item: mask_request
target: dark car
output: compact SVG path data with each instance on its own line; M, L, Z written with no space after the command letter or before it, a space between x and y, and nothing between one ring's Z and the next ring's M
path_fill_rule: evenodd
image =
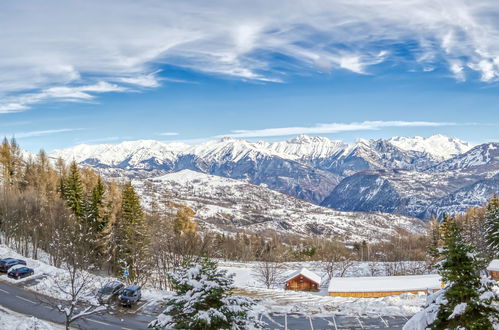
M113 282L106 283L103 287L98 290L97 294L97 298L100 304L110 303L112 299L116 298L119 294L120 295L124 287L123 283L117 281L113 281Z
M120 298L120 305L130 307L134 304L138 302L141 298L141 287L136 285L132 285L125 287L122 292L119 298Z
M8 277L11 278L18 279L33 275L34 274L34 270L32 268L24 267L16 267L18 268L11 269L8 273Z
M6 258L4 259L0 259L0 272L4 272L4 273L8 272L9 268L10 268L16 265L26 265L26 261L18 259L10 258Z

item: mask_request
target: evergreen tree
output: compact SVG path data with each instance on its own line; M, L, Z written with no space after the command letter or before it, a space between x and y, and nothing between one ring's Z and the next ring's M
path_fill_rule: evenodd
M499 197L495 196L488 202L487 209L485 215L485 233L488 246L488 251L490 251L489 257L495 258L499 257Z
M492 303L497 300L497 296L492 290L492 281L486 278L481 278L480 271L484 269L485 263L476 257L473 246L466 244L463 239L461 229L452 218L446 218L443 227L443 248L438 250L443 260L436 266L446 286L433 302L433 308L438 307L438 312L434 321L431 325L431 329L455 329L459 328L480 330L493 329L493 324L498 321L497 311Z
M166 304L167 308L158 318L149 325L150 328L159 329L171 328L200 330L215 329L243 329L260 328L264 325L255 318L250 312L255 304L251 298L243 297L229 296L233 286L233 274L227 276L227 271L217 269L215 262L203 257L199 262L186 261L183 266L179 267L176 273L170 273L169 277L176 295L167 300Z
M89 207L88 211L88 221L92 229L95 233L99 233L103 230L107 223L107 220L103 211L104 196L105 192L105 187L102 182L102 181L99 175L96 185L93 187L91 195L88 203Z
M61 180L60 188L62 197L66 202L67 206L71 209L77 218L81 219L84 214L84 191L82 182L79 170L77 165L75 161L73 161L70 166L69 171L67 178Z
M148 243L149 239L146 226L144 212L140 203L140 199L130 182L123 187L122 198L121 214L117 224L117 236L118 245L117 247L118 261L121 271L126 269L129 273L128 280L135 283L143 276L148 268L147 260L148 248Z

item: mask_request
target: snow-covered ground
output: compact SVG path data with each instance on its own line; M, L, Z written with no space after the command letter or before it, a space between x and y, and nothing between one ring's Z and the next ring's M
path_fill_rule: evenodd
M353 298L331 297L327 295L327 282L319 292L297 292L284 290L282 283L271 289L266 289L263 283L259 282L254 270L255 263L225 262L220 261L219 266L230 273L234 273L235 287L235 294L251 296L260 299L259 309L266 313L301 313L319 315L329 315L333 314L350 315L412 316L421 309L425 302L425 295L405 294L398 296L379 298ZM0 245L0 258L10 257L21 258L27 261L27 266L35 270L34 276L19 280L8 279L6 275L0 277L0 281L17 282L27 282L26 288L48 296L60 298L60 293L55 283L68 283L68 276L64 270L48 264L46 256L41 254L39 260L23 257L4 245ZM151 288L146 285L143 289L143 299L147 302L143 311L151 310L161 302L163 298L171 294L171 292ZM318 263L310 262L303 263L285 263L286 270L282 272L282 277L305 266L324 278L324 274L321 270ZM369 263L357 263L346 272L345 276L369 276ZM116 279L112 277L92 275L92 284L91 291L94 292L105 283ZM88 295L88 301L94 299L94 295Z
M282 284L267 290L264 285L258 281L254 269L255 264L249 263L221 262L220 267L235 275L236 294L247 295L261 299L261 304L266 313L299 313L312 314L318 316L324 316L335 314L354 316L364 315L373 316L412 316L422 308L426 300L426 294L404 294L397 296L378 298L357 298L331 297L327 295L327 283L323 284L319 292L302 292L285 290ZM315 262L306 262L304 263L285 263L286 269L282 273L283 279L288 274L305 267L325 278L325 274ZM346 276L369 276L368 263L355 263L352 268L347 271Z
M30 330L34 329L41 330L51 330L64 329L64 327L59 325L40 320L34 317L21 314L12 311L0 306L0 329L19 330Z

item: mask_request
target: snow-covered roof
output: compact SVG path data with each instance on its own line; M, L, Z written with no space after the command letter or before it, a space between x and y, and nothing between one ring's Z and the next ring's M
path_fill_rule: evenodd
M300 270L292 273L283 281L286 282L294 278L299 275L302 275L307 278L319 284L321 283L321 276L305 268L303 268Z
M499 259L496 259L492 260L487 268L488 271L499 271Z
M403 291L433 290L441 288L441 279L440 275L413 275L409 276L396 276L374 277L350 277L332 278L329 284L328 292L380 292Z

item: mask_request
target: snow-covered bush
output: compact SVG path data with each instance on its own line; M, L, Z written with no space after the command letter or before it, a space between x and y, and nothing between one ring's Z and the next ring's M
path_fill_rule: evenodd
M204 257L196 262L186 262L174 273L169 274L175 293L166 303L166 309L156 320L150 323L149 327L156 329L170 328L185 329L244 329L261 328L263 324L257 320L257 315L251 312L255 303L252 298L234 296L230 296L233 285L233 275L224 270L219 270L214 262Z

